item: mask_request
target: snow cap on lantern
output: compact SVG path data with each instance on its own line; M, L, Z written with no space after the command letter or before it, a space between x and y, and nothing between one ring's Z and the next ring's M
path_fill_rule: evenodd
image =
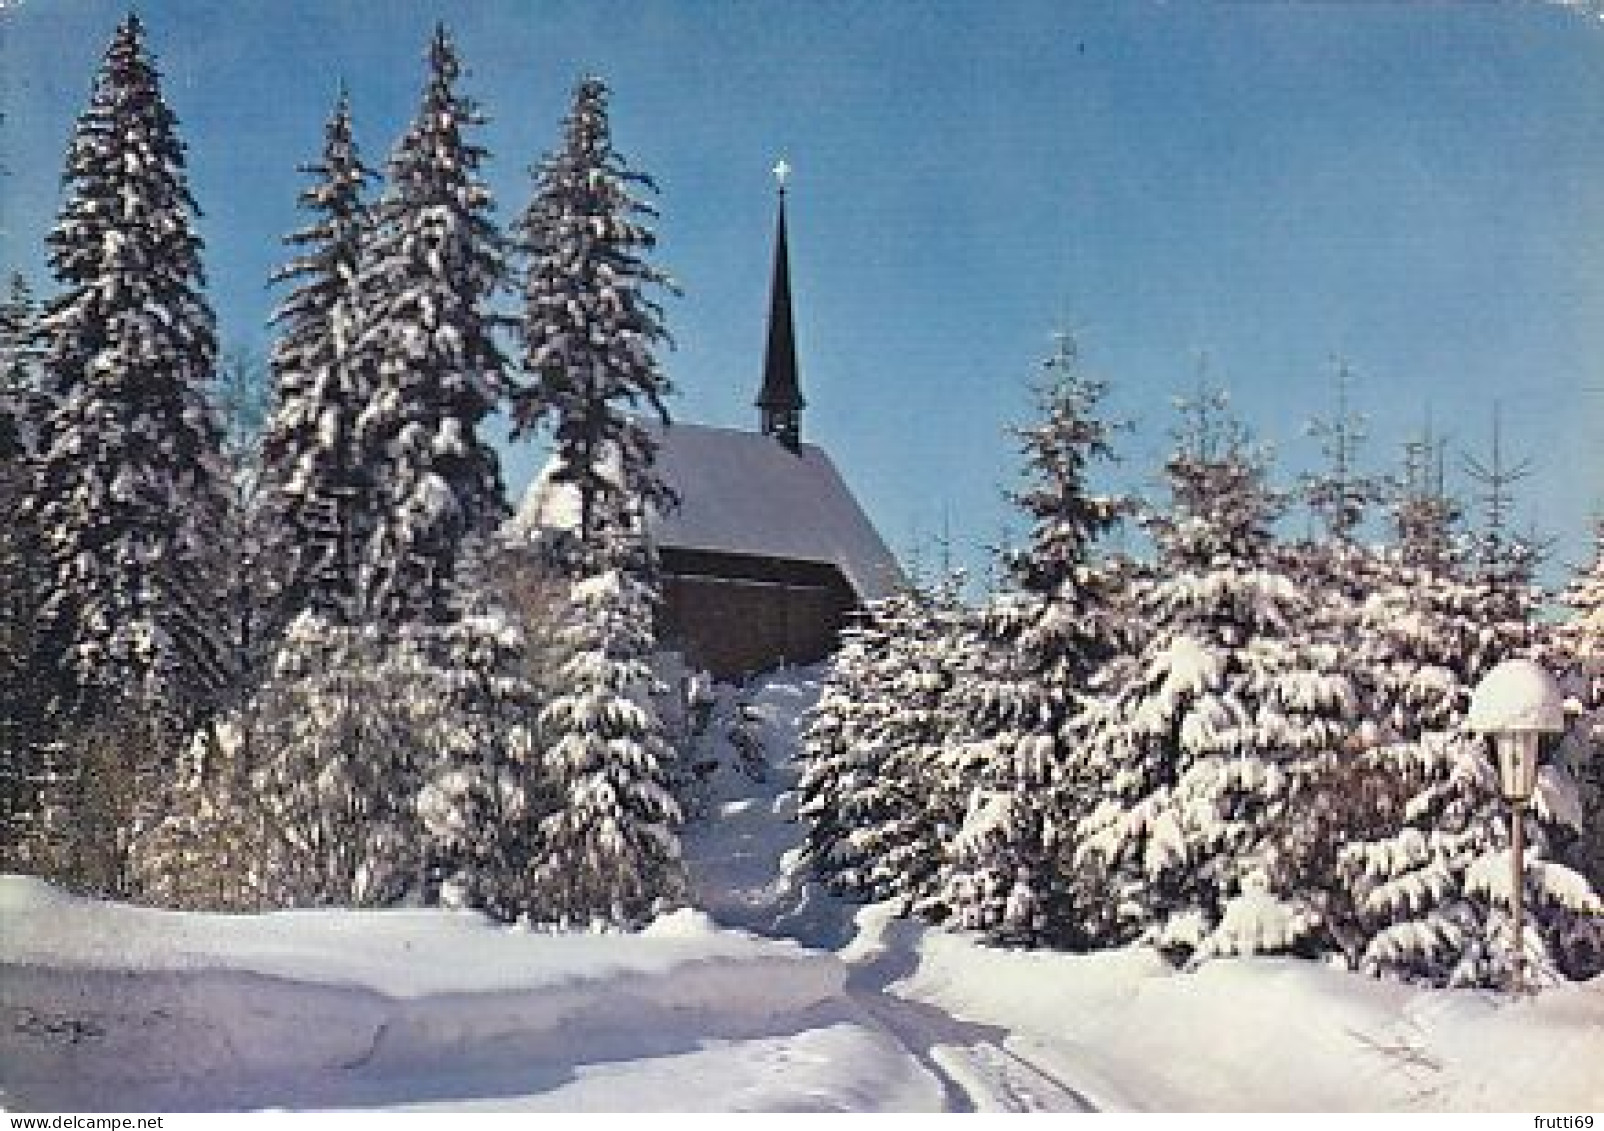
M1535 787L1539 734L1559 732L1564 728L1563 695L1556 681L1543 667L1529 659L1511 659L1498 664L1479 682L1472 695L1467 725L1470 730L1491 735L1495 739L1502 790L1511 802L1522 802L1530 797Z

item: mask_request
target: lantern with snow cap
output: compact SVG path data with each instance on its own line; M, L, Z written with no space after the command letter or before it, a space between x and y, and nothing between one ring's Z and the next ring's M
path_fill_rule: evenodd
M1516 806L1528 803L1535 789L1541 734L1561 732L1564 728L1563 694L1556 681L1543 667L1528 659L1513 659L1498 664L1479 682L1472 695L1468 720L1469 730L1492 736L1497 757L1501 788L1505 798Z
M1510 805L1512 868L1511 902L1514 926L1513 985L1517 993L1523 989L1523 900L1524 886L1522 810L1535 792L1541 735L1564 730L1563 694L1556 681L1543 667L1528 659L1513 659L1498 664L1482 679L1473 692L1467 722L1468 729L1493 737L1502 793Z

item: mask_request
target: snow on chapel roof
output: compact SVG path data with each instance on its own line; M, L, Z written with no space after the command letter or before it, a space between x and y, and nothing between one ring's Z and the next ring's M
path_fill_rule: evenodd
M887 597L904 578L899 566L826 454L815 445L805 444L793 452L769 435L679 422L666 426L650 425L659 445L657 467L680 498L680 506L667 515L654 514L648 522L654 542L661 548L709 551L835 564L861 600L870 601ZM549 463L531 486L514 522L516 530L571 528L577 520L577 500L573 487L552 482Z

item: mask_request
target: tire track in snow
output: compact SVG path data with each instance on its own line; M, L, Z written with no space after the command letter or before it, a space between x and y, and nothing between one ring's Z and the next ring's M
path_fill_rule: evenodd
M1098 1110L1081 1092L1004 1046L1007 1030L960 1020L934 1006L900 998L879 988L853 985L850 978L847 995L936 1078L946 1096L946 1110L982 1112L1088 1112Z

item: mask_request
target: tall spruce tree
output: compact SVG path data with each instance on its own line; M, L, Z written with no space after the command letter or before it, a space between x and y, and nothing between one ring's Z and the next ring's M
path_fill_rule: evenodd
M990 604L979 630L989 662L957 688L954 708L965 720L958 733L975 736L966 760L976 766L979 780L966 827L956 839L946 881L946 901L956 922L1007 942L1066 944L1080 939L1065 872L1073 831L1083 805L1085 786L1074 751L1073 720L1080 715L1091 676L1116 650L1117 573L1097 560L1097 545L1130 508L1127 499L1095 492L1089 480L1095 463L1112 459L1111 426L1097 415L1106 386L1084 372L1074 341L1064 334L1043 367L1043 379L1037 391L1037 420L1017 431L1025 461L1026 485L1012 498L1031 524L1027 542L1005 562L1009 589Z
M503 277L501 240L491 220L492 198L479 173L486 151L468 139L468 131L484 122L474 103L456 90L462 69L455 46L444 27L437 27L428 50L428 73L419 111L388 162L386 192L376 208L374 232L366 243L358 285L362 329L356 350L366 404L355 426L363 466L378 479L380 504L374 532L366 544L360 581L368 614L388 624L447 623L457 616L459 570L465 544L492 531L507 509L496 453L479 435L479 427L496 406L503 387L505 361L493 335L498 319L490 305Z
M175 117L164 101L139 20L130 14L113 36L68 148L64 204L47 242L59 290L41 321L48 408L26 512L42 536L46 586L41 620L47 652L60 660L52 704L57 723L82 732L68 747L75 761L58 774L67 793L56 809L72 813L80 882L106 890L124 884L127 826L150 800L173 736L209 711L227 676L228 648L219 631L218 543L227 503L218 425L204 395L216 354L213 315L202 293L201 247Z
M655 213L639 193L654 188L649 178L631 170L612 144L605 83L590 77L578 83L561 146L535 170L536 189L519 225L525 261L522 324L526 380L511 396L515 438L543 427L553 432L556 480L574 485L581 505L576 543L565 547L559 563L570 579L563 634L566 659L558 674L559 691L539 716L554 809L539 822L539 861L531 877L535 903L549 919L574 923L598 920L635 926L656 906L684 894L677 831L682 812L669 787L672 770L664 726L651 699L654 684L649 665L655 600L650 551L640 537L647 507L668 505L674 497L655 469L655 443L646 427L625 409L648 407L666 424L670 385L652 351L667 339L659 307L647 291L668 281L643 258L656 242L647 222Z
M651 410L666 424L671 384L654 357L654 350L669 340L653 290L672 288L667 276L645 259L657 242L648 222L657 214L644 195L656 188L649 176L632 170L613 144L608 114L608 87L600 78L588 77L577 84L561 147L543 160L535 172L536 191L519 224L527 261L523 290L524 369L529 378L511 397L516 437L548 427L555 440L556 481L574 484L580 503L578 537L583 546L598 544L608 530L630 525L645 505L672 505L673 493L653 468L655 444L649 431L628 410Z
M219 428L203 395L215 363L214 317L202 293L201 247L175 117L165 104L138 18L130 15L116 32L70 144L65 177L67 200L48 242L60 290L41 322L53 406L46 422L32 506L46 535L51 575L44 619L70 680L67 703L96 705L134 693L181 716L192 715L220 682L222 658L211 613L216 600L211 581L212 537L225 507Z
M35 334L38 310L25 276L14 274L8 294L0 302L0 512L12 517L0 526L0 578L5 578L0 597L0 869L33 870L39 818L37 798L43 753L38 726L42 696L38 626L42 589L38 531L24 516L43 405Z
M273 316L281 333L272 350L273 406L261 447L263 535L277 586L280 619L308 610L337 623L351 623L357 612L359 570L366 541L375 530L377 486L356 445L356 424L370 393L353 356L361 323L358 277L371 225L363 194L372 175L361 159L353 136L349 101L343 89L327 124L321 160L301 168L316 180L300 194L300 204L315 217L309 225L285 238L299 252L273 279L295 286Z

